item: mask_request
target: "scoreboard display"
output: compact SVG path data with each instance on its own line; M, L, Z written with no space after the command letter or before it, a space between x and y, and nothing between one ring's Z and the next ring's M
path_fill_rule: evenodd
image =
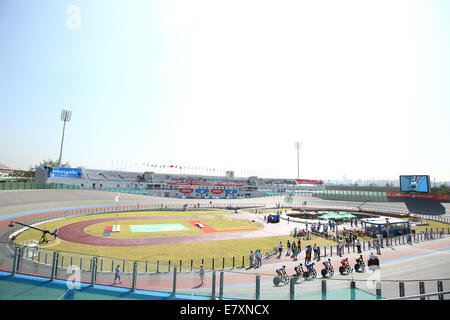
M402 192L410 192L429 193L430 191L430 179L428 175L403 175L401 176L400 177L400 188Z

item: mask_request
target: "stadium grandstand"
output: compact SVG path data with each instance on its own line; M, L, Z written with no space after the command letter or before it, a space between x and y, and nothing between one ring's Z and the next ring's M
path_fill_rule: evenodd
M82 189L96 189L100 190L109 189L144 190L148 195L174 198L215 199L231 199L261 197L269 195L278 194L308 193L325 189L323 180L288 179L260 178L256 176L244 177L235 177L233 171L227 171L225 176L192 175L182 174L173 174L149 172L131 172L107 170L101 170L78 168L54 168L38 166L35 171L36 183L56 183L70 185Z

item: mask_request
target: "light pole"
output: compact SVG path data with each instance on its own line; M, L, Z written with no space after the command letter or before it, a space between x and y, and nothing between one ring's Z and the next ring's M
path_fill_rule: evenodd
M297 179L300 179L299 170L299 149L301 148L301 144L300 142L296 142L295 145L295 147L297 151L297 167L298 171L297 169L298 174L297 175Z
M65 129L65 124L71 120L71 111L65 110L63 109L61 113L61 121L63 121L64 122L62 138L60 152L58 163L58 167L60 167L61 163L63 146L64 137Z
M390 225L389 218L384 218L386 219L387 239L387 246L392 247L391 243L390 242L389 235L390 237Z

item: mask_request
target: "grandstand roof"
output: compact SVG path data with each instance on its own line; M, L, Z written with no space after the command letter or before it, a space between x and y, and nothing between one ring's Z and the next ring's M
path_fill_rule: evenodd
M0 164L0 170L3 170L1 169L6 170L12 170L12 169L5 165L1 163Z

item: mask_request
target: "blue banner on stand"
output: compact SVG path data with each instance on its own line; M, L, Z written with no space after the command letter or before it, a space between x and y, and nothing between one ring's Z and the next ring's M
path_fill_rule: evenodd
M194 189L195 193L201 194L205 194L209 192L209 189L205 189L201 188L199 189L195 189L195 191Z
M227 189L225 190L227 194L236 194L238 190L234 189Z
M80 178L81 176L81 169L69 168L52 168L52 171L48 172L48 176L49 178L60 177L77 178Z

